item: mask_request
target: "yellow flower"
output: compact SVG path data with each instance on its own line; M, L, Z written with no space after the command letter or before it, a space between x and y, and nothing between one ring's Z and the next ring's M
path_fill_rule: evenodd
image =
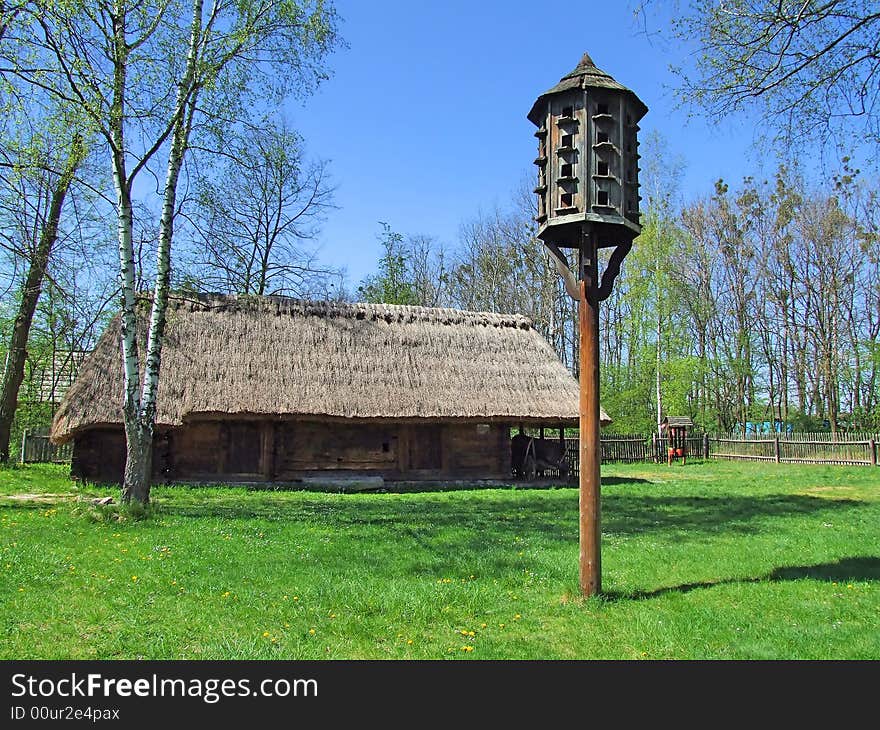
M138 579L139 578L135 575L134 575L131 577L132 581L137 581Z
M310 628L309 630L309 634L311 635L314 635L316 632L314 628Z
M461 647L461 650L467 652L472 652L474 649L474 647L470 645L466 645Z
M519 620L521 617L521 615L519 614L515 614L514 619L515 620Z
M487 624L486 623L482 623L481 626L481 628L487 628Z
M413 644L413 639L412 641L411 639L407 641L408 646Z
M263 633L263 637L266 638L268 638L270 635L268 631L267 631Z

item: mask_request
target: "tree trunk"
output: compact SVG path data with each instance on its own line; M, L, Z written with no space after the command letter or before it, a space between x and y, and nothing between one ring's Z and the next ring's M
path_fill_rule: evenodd
M23 381L29 335L34 313L41 293L51 251L57 239L58 227L65 198L78 168L84 156L81 140L76 137L63 172L53 192L47 217L35 250L29 262L27 275L22 288L21 299L15 319L6 362L0 386L0 462L6 463L9 458L11 429L18 402L18 394Z
M145 505L149 503L149 497L151 481L153 428L151 423L146 423L139 421L134 424L132 428L126 427L126 459L122 492L121 497L123 503L128 504L135 502Z

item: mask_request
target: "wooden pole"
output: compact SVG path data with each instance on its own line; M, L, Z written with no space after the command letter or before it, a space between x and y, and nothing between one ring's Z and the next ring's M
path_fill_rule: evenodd
M579 525L580 553L580 587L583 595L588 597L601 593L600 439L599 396L599 319L597 246L595 236L585 233L581 245L581 259L582 277L580 283L579 320L580 368L580 396L579 401L580 453L579 496L580 521Z

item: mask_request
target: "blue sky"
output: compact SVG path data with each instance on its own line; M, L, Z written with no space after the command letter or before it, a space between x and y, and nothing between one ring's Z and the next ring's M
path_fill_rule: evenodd
M680 193L686 199L710 193L719 176L734 184L759 167L752 151L753 127L741 120L712 126L676 110L669 87L675 82L668 65L686 61L686 51L649 38L633 16L632 3L614 1L547 4L517 0L485 0L430 2L387 0L335 0L347 49L336 51L329 61L334 74L310 99L287 107L287 120L304 135L309 156L329 159L337 209L328 217L319 239L321 261L347 269L349 288L374 271L382 249L378 240L381 220L402 234L427 234L453 246L461 223L497 206L504 207L521 180L534 174L535 129L525 117L535 99L576 66L584 52L589 52L597 66L637 93L650 110L642 122L642 138L657 129L668 142L670 154L685 161Z

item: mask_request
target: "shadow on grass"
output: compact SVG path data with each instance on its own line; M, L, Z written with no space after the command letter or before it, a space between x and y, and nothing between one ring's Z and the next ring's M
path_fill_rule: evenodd
M461 499L450 494L335 496L325 499L262 492L258 497L212 492L206 500L198 503L175 500L162 504L162 514L191 518L220 518L234 520L263 519L274 522L300 522L329 529L380 528L388 533L429 538L451 530L467 529L480 540L503 539L514 529L520 537L576 543L578 532L578 494L568 490L552 490L545 494L527 493L516 490L464 494ZM695 533L752 534L767 529L767 522L780 518L826 514L866 507L866 503L847 499L831 500L815 496L782 494L754 496L685 497L607 494L602 497L603 535L624 535Z
M603 594L603 598L612 602L651 599L673 594L685 594L695 590L711 588L726 585L754 583L791 581L806 579L840 583L846 583L852 581L880 581L880 557L870 556L847 557L833 562L802 566L787 566L776 568L765 576L750 578L735 578L691 583L661 588L653 591L638 591L624 592L613 591Z

